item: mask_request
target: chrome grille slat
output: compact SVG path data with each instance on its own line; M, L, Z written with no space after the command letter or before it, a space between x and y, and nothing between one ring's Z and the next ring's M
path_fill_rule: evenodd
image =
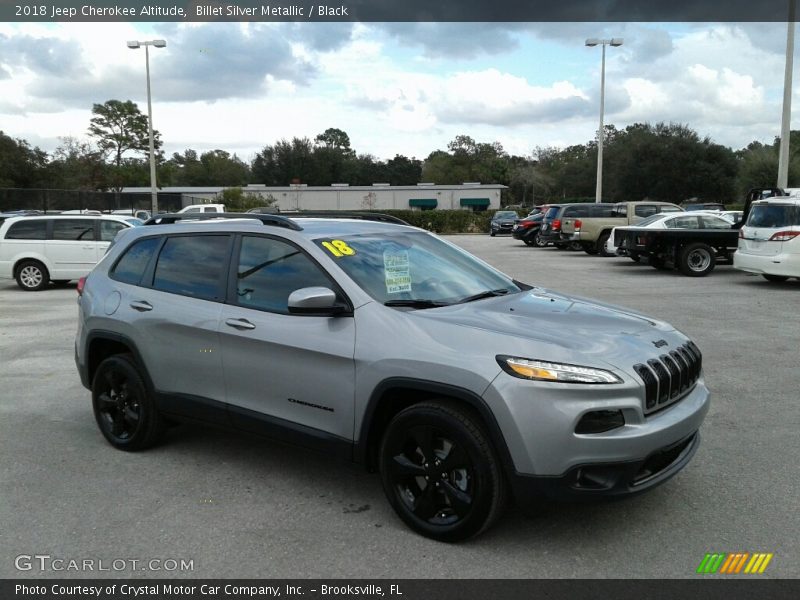
M645 413L648 414L672 404L684 396L695 384L699 378L702 370L702 355L698 347L692 341L687 343L655 359L648 360L646 364L636 364L633 368L645 384Z

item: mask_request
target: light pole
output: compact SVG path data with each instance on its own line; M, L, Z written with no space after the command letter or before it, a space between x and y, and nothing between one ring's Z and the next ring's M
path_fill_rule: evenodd
M596 184L596 203L602 202L602 181L603 159L604 125L604 101L605 79L605 58L606 46L610 45L615 47L623 45L623 38L600 39L594 38L590 38L585 41L585 45L592 47L602 45L601 79L600 102L600 123L598 135L597 183Z
M146 64L147 95L148 113L148 124L150 164L151 198L151 208L153 216L158 213L158 206L155 155L152 119L152 109L150 80L149 59L149 46L153 46L157 48L162 48L166 47L166 40L151 40L149 41L128 41L127 46L131 49L136 49L145 46Z
M792 81L795 23L795 0L790 0L787 28L787 34L783 102L781 132L779 151L779 159L777 187L783 189L788 186L788 170L790 143L790 129L792 94Z

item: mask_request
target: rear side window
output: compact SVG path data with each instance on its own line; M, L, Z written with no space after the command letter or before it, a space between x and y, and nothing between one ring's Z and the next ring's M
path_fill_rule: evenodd
M544 218L550 220L554 218L559 211L561 207L551 207L546 213Z
M614 216L614 206L607 204L596 204L590 206L588 212L588 217L602 218L606 218Z
M796 225L800 225L800 216L796 207L792 205L764 204L766 205L754 205L748 218L747 225L751 227L776 228Z
M657 213L656 206L652 205L636 205L635 208L635 215L641 217L647 217Z
M613 212L614 216L617 217L627 217L627 205L623 204L619 204L614 207Z
M94 230L94 219L54 219L53 224L53 239L67 241L94 241L95 237Z
M157 249L160 242L160 238L149 238L140 240L132 244L118 261L111 274L112 278L121 282L136 285L140 284L141 279L154 253Z
M589 212L589 204L584 206L577 206L569 207L565 208L563 215L564 218L573 217L584 217L588 216Z
M120 222L107 220L100 220L100 237L101 241L113 241L118 232L126 227L126 225Z
M44 240L47 236L47 220L24 220L11 224L4 239L31 240Z
M154 274L153 287L163 291L216 301L223 296L223 280L228 261L229 235L193 235L171 237L167 239L159 255Z
M675 206L662 205L657 208L659 208L659 212L663 213L667 213L682 212L680 208Z

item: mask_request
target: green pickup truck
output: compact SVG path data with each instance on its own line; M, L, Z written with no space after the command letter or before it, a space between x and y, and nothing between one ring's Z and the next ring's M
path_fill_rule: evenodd
M561 224L561 239L566 243L579 242L584 251L593 255L610 256L605 249L605 244L613 228L635 224L639 221L656 213L671 212L682 212L682 208L674 204L655 201L639 201L637 202L623 202L614 204L610 216L592 217L570 217L564 218Z

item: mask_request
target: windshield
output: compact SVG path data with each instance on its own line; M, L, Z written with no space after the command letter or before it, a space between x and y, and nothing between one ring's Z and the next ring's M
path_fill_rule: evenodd
M669 215L663 214L655 214L643 219L636 224L637 227L641 227L651 225L649 224L655 223L662 220Z
M753 206L747 221L747 225L751 227L776 228L796 225L800 225L800 216L797 209L794 205L767 204Z
M511 219L518 218L518 214L513 211L500 211L496 212L493 218L496 219Z
M552 220L556 215L560 209L561 207L559 206L555 206L548 209L548 210L545 214L544 218L548 220Z
M399 232L345 236L337 239L323 238L313 240L320 248L334 258L339 266L364 290L377 301L397 305L423 303L435 306L480 299L471 296L485 297L522 291L509 277L495 270L464 251L430 234L416 231L397 231ZM429 306L415 306L422 309Z

